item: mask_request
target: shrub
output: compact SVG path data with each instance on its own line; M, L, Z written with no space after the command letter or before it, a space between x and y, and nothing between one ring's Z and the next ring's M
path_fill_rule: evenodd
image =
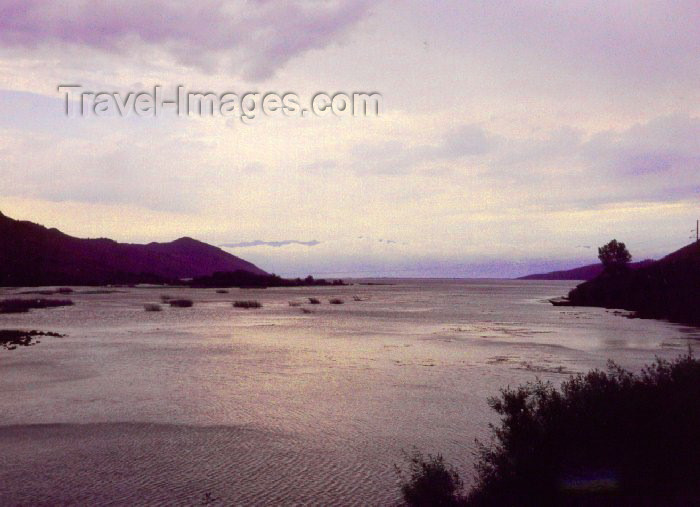
M428 455L426 460L420 452L416 450L408 457L408 478L403 471L397 467L397 471L402 482L401 489L403 498L407 505L419 507L425 507L442 506L446 507L459 505L462 500L461 492L462 488L462 482L456 470L450 466L446 465L441 455L434 456Z
M243 301L235 301L233 304L234 308L253 309L261 308L262 304L258 301L254 300L247 300Z
M312 310L305 308L301 308L302 313L307 314L312 314L313 312Z
M188 308L193 306L193 301L188 299L170 299L168 302L171 307L184 308Z
M171 297L173 296L163 294L165 295L161 295L160 298L163 303L166 303L175 298Z
M344 302L342 299L338 298L333 298L329 300L330 305L331 304L336 305L344 304Z
M51 308L63 306L72 306L74 303L70 300L38 299L8 299L0 301L0 313L23 313L27 312L31 309Z
M362 301L364 300L360 297L356 295L354 296L353 297L353 301L360 302L358 301Z
M150 312L158 312L162 310L161 306L158 304L149 303L144 305L144 307L145 311Z
M700 362L689 353L671 362L658 360L635 375L610 362L607 371L597 370L571 377L557 390L549 383L537 382L502 390L500 396L488 402L501 417L500 425L492 427L492 441L487 445L479 443L476 484L465 498L454 492L451 502L468 506L613 505L700 505L700 438ZM420 466L401 489L408 505L425 505L413 502L440 487L445 478L432 469Z
M299 302L293 301L289 301L288 303L290 307L297 307L301 306L301 303Z
M310 304L321 304L321 302L320 300L316 298L310 297L308 300Z
M72 288L64 287L60 288L58 288L55 293L62 294L71 294L75 291Z
M224 289L220 289L216 290L216 293L221 294L228 294L229 292L228 290Z

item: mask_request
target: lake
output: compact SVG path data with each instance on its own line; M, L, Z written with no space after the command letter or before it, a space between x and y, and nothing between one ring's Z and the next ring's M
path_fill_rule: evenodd
M541 378L558 384L570 374L605 367L608 358L635 370L656 357L673 358L700 339L698 329L658 321L633 319L605 309L553 307L545 300L566 294L574 282L467 280L380 280L391 285L363 285L252 290L231 289L226 295L211 289L127 288L100 294L93 289L78 288L69 296L76 306L0 315L0 329L34 329L64 333L66 338L40 337L40 344L0 352L0 504L221 505L279 504L392 505L399 499L394 464L405 464L404 452L416 448L425 453L441 453L458 468L468 487L472 476L474 439L488 439L488 424L496 420L486 401L502 388ZM160 303L161 295L194 300L193 308L171 308L164 304L161 312L144 312L144 303ZM234 300L260 300L261 309L233 309ZM24 289L0 289L0 297L13 297ZM330 298L341 298L345 304L329 305ZM308 297L317 297L322 304L308 304Z

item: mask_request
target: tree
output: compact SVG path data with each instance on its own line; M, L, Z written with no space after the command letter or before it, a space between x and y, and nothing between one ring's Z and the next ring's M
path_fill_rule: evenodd
M598 257L602 263L606 270L623 267L627 265L631 261L632 257L627 249L625 244L614 239L598 249Z

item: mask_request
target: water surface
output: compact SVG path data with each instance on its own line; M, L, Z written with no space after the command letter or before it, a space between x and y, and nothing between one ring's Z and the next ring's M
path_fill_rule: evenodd
M191 505L211 501L222 504L284 504L387 505L397 502L395 463L403 463L402 451L416 447L425 452L441 453L459 468L468 483L472 475L474 438L487 439L487 425L495 419L486 402L503 387L542 378L558 384L570 374L604 366L608 358L635 370L656 356L672 359L700 337L698 330L659 321L630 319L602 309L552 307L545 299L566 293L572 282L392 280L389 285L253 290L232 289L228 295L213 290L134 288L107 294L72 294L75 306L0 317L0 329L37 329L68 334L65 338L42 337L37 345L0 353L0 505L39 504L130 504ZM143 304L158 302L162 294L193 299L193 309L163 308L163 312L144 312ZM260 310L233 309L232 300L257 299L264 304ZM6 298L22 289L4 289L0 295ZM308 296L320 298L322 305L306 304ZM346 304L328 305L332 297L340 297Z

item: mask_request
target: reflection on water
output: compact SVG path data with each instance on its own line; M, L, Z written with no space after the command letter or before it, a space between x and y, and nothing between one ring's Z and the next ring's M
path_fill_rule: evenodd
M116 293L73 294L75 306L15 315L0 315L0 328L38 329L69 334L64 338L45 338L40 345L0 353L0 501L2 505L36 503L195 504L203 500L227 504L276 503L391 504L398 497L392 465L402 461L402 450L416 446L425 452L441 452L469 478L475 437L484 438L492 416L485 401L502 387L540 378L559 383L567 374L604 366L608 357L634 369L658 356L672 358L700 336L698 330L657 321L632 319L601 309L551 307L545 299L564 294L572 284L565 282L464 281L403 281L390 285L229 291L178 289L129 289ZM194 308L164 308L163 312L144 312L143 304L158 302L162 294L195 300ZM261 300L263 309L235 309L232 300ZM307 297L318 297L322 305L308 305ZM335 296L344 300L342 305L327 304Z

